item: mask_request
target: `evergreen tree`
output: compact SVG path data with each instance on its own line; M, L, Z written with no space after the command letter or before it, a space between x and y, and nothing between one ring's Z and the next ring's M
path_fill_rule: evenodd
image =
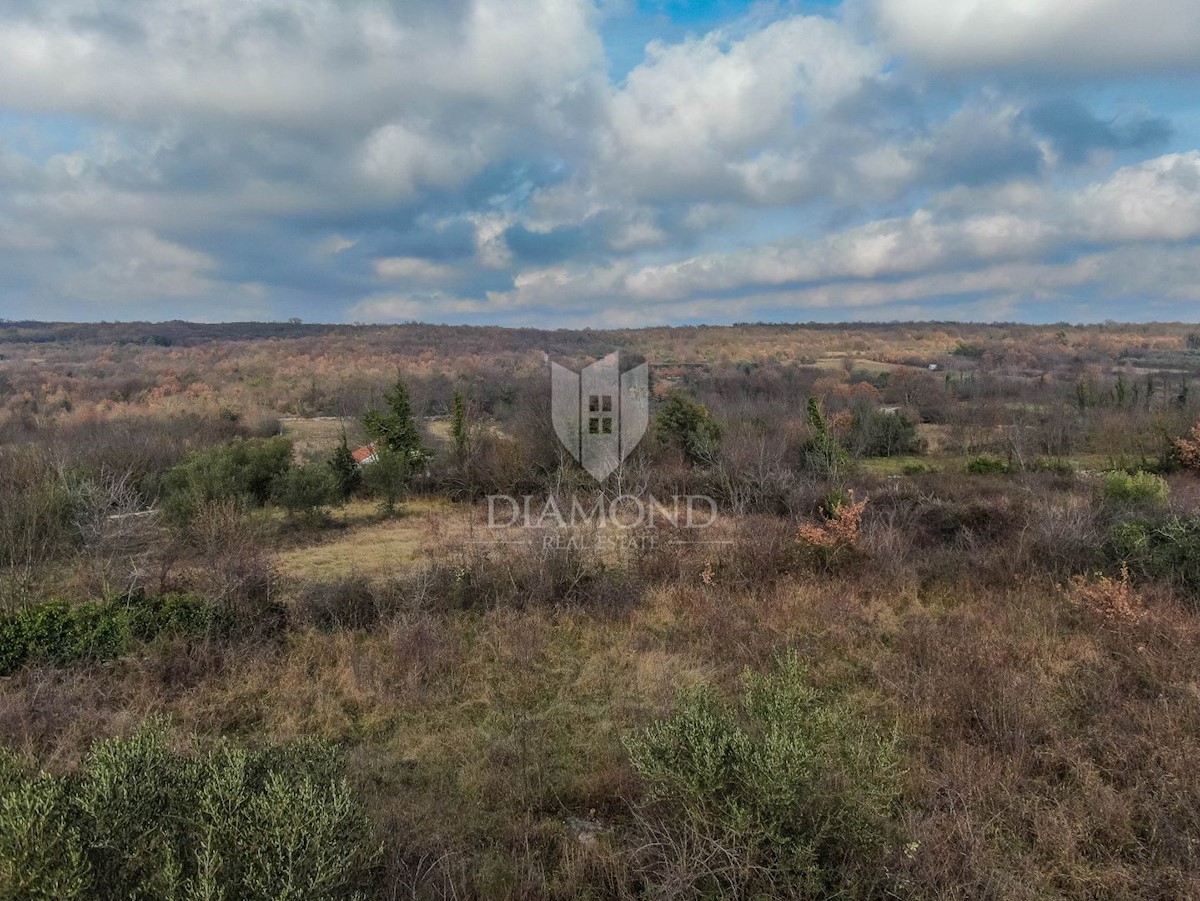
M803 448L803 467L820 476L839 479L850 467L849 454L840 441L829 431L817 398L809 396L807 403L807 420L812 433Z
M355 461L349 447L344 433L341 442L335 449L327 464L336 482L338 493L343 501L349 500L358 489L362 486L363 478L361 469Z
M693 401L682 391L674 390L667 398L656 417L657 433L663 443L679 448L692 464L710 461L716 452L721 436L720 426L704 406Z
M420 432L412 413L408 390L402 379L398 378L394 387L383 396L389 412L370 410L363 416L363 424L367 432L377 444L399 456L412 466L417 466L426 459L427 453L421 442Z
M461 391L455 390L453 398L453 405L451 431L456 456L461 459L466 455L468 441L466 408L464 397Z

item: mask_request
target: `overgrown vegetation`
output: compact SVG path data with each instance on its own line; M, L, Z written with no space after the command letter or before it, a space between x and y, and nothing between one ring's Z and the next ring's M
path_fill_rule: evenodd
M0 897L366 898L1168 898L1200 896L1200 783L1193 764L1200 755L1200 483L1192 470L1200 397L1187 386L1200 372L1186 326L1057 327L922 325L548 332L477 329L150 325L0 325L0 735ZM596 485L563 448L551 424L546 356L581 368L619 344L650 363L651 428L618 470ZM524 527L522 514L655 496L668 509L679 495L711 498L717 515L702 531L677 523ZM489 528L487 494L513 495L516 523ZM134 731L147 716L168 715L176 726Z
M97 662L114 659L138 644L162 637L191 636L224 637L233 625L229 612L214 605L183 595L148 597L139 594L132 597L71 605L64 601L35 604L0 619L0 675L8 675L26 662L66 664L84 661Z
M249 751L224 742L203 753L174 750L164 724L152 721L127 739L109 739L95 744L78 772L65 777L35 772L11 754L0 755L0 897L65 901L87 899L232 898L267 901L366 898L378 850L370 826L344 775L340 756L332 746L315 739L261 751Z
M704 686L687 693L671 717L636 734L627 743L634 768L647 785L647 827L653 837L647 845L652 877L676 885L686 879L688 891L704 897L820 897L880 895L889 890L889 862L900 855L899 763L890 739L872 733L847 706L808 685L804 668L794 656L785 656L773 672L744 675L744 695L736 707Z

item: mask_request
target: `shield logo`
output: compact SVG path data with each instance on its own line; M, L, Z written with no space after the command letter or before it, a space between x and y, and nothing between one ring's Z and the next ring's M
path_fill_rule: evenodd
M553 425L559 439L577 461L598 481L603 480L625 459L644 435L649 421L648 366L644 363L624 373L620 372L618 350L590 365L578 373L551 362L551 401Z

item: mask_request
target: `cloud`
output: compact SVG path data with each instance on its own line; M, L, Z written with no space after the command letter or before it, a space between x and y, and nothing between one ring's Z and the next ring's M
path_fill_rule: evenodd
M712 253L669 263L638 267L625 263L578 269L562 266L520 274L511 290L490 295L497 309L530 307L575 308L594 302L614 303L625 297L634 303L665 304L692 298L715 297L715 309L729 302L728 295L749 294L760 288L789 288L808 305L833 306L870 302L901 294L897 281L940 294L999 290L994 278L1001 276L1005 288L1037 293L1044 272L1071 272L1071 266L1048 267L1050 258L1065 253L1083 263L1082 248L1098 245L1118 246L1127 242L1200 241L1200 152L1168 155L1117 170L1110 178L1072 191L1046 191L1031 183L1002 190L957 191L929 209L920 209L908 216L879 220L813 240L796 239L739 251Z
M421 282L433 282L445 280L453 277L455 271L452 267L413 257L390 257L376 260L374 266L376 274L382 278L392 280L400 279Z
M133 229L107 232L99 242L83 251L90 264L81 271L66 277L62 287L71 294L90 300L106 301L163 297L192 297L208 293L216 287L207 275L217 267L217 261L208 255L160 238L147 230Z
M1073 163L1084 162L1091 152L1099 150L1111 151L1144 148L1163 144L1172 136L1173 128L1167 118L1142 113L1116 121L1104 121L1092 115L1082 103L1072 98L1058 97L1034 104L1026 113L1029 123L1041 133L1052 140L1057 151L1066 162Z
M1197 32L1192 4L1157 0L1154 16L1108 0L1047 4L871 0L872 17L860 20L849 6L801 16L791 4L762 6L705 33L677 21L632 60L629 47L663 21L622 0L598 8L587 0L451 0L442 4L365 0L24 0L0 8L0 306L59 316L295 315L306 318L483 320L542 325L743 318L809 309L829 316L902 310L1019 310L1032 298L1077 309L1084 297L1155 290L1165 302L1193 296L1193 263L1184 251L1200 238L1193 102L1163 95L1147 108L1129 101L1140 83L1096 73L1148 74L1187 65ZM929 69L981 72L981 78L930 78ZM608 59L601 35L621 44L621 63ZM1047 63L1071 78L1045 78Z
M604 126L598 134L593 176L605 189L636 193L641 200L686 197L716 198L752 194L756 160L796 143L805 119L822 116L859 90L864 81L879 75L886 60L880 51L859 42L845 26L821 17L799 16L780 20L736 39L720 31L672 45L652 42L643 61L608 96ZM789 163L789 181L802 182L808 177L801 160L792 159Z
M488 304L483 300L459 297L441 292L422 294L383 295L367 298L355 304L347 311L346 320L360 322L413 321L452 322L471 315L490 312Z
M1143 0L1137 4L1121 0L1064 0L1055 3L1032 0L873 0L872 8L879 31L897 52L938 70L1019 69L1026 72L1109 73L1200 69L1200 6L1191 0Z

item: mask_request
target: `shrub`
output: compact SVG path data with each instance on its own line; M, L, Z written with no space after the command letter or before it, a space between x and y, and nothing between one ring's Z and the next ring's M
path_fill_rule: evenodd
M1046 472L1061 476L1073 476L1076 470L1069 460L1057 458L1041 458L1036 461L1032 467L1034 471L1041 472Z
M389 517L395 513L396 506L407 494L413 471L409 458L384 446L379 446L377 453L377 460L364 470L364 482L367 490L371 495L379 500L380 513Z
M362 487L363 479L362 471L349 448L345 435L337 446L326 464L335 482L338 495L343 502L348 500Z
M77 827L72 818L64 782L47 774L27 775L21 762L7 749L0 749L0 898L33 901L83 901L89 881L89 873Z
M1185 468L1193 470L1200 470L1200 423L1195 423L1185 436L1175 439L1174 444L1175 453L1179 461Z
M821 524L803 524L798 529L796 539L801 546L811 551L827 568L860 553L859 532L862 516L867 504L866 499L854 504L851 496L844 500L840 498L831 501L830 511Z
M1011 468L1009 463L1005 458L989 455L981 455L970 460L966 465L966 471L972 474L997 474L1009 472Z
M362 575L352 575L335 581L309 584L302 590L293 609L295 625L307 625L323 631L370 628L378 621L385 606L395 607L383 586L378 586Z
M168 516L180 525L189 523L197 510L207 503L229 501L260 507L270 499L273 485L292 465L292 442L284 436L265 439L237 439L227 444L195 452L182 463L169 471L163 481L164 508Z
M890 457L918 452L920 448L915 423L902 413L863 409L854 411L849 430L848 443L852 451L859 457Z
M1119 580L1099 574L1090 579L1084 576L1076 576L1071 579L1067 592L1067 598L1070 603L1099 617L1109 624L1129 624L1141 621L1146 613L1144 601L1131 585L1128 566L1123 563Z
M1106 547L1107 554L1114 564L1127 564L1135 575L1157 579L1194 598L1200 597L1200 516L1194 515L1186 517L1173 517L1157 523L1145 520L1131 520L1115 524L1110 530Z
M327 507L341 500L341 489L332 472L325 465L312 465L291 467L276 477L272 485L272 498L291 516L299 516L307 520L314 520L327 513Z
M816 476L835 479L840 478L847 473L850 467L849 453L828 427L816 398L808 397L806 415L811 435L802 448L802 467Z
M58 664L112 659L126 652L136 641L148 641L160 636L201 635L227 632L230 625L228 617L216 607L185 596L171 595L153 598L138 595L131 598L86 603L73 607L62 601L52 601L28 607L17 613L0 619L0 675L11 673L26 662L36 660Z
M371 839L368 822L345 779L340 754L325 742L311 741L253 752L222 743L204 754L172 751L164 724L152 720L130 738L107 740L94 745L79 773L65 778L26 774L11 757L0 766L0 847L5 851L0 866L0 897L117 899L144 898L335 899L364 898L377 852Z
M1140 471L1132 474L1121 471L1116 471L1105 474L1101 488L1101 497L1106 503L1151 506L1165 503L1168 493L1168 485L1165 479L1152 473Z
M659 439L664 445L677 447L692 464L710 462L715 454L721 438L721 427L712 417L707 408L691 399L683 391L676 389L669 394L656 416L656 428Z
M657 839L648 844L650 852L669 859L676 849L699 843L716 846L706 865L684 876L692 894L777 897L782 893L807 897L828 897L882 886L887 859L898 846L895 816L899 797L897 757L893 745L864 726L849 708L806 684L804 668L794 656L784 656L775 671L765 675L745 674L742 702L732 706L706 687L684 696L673 715L626 740L634 769L645 783L649 803L646 822ZM651 859L649 878L654 882L656 866L678 871L675 860Z

